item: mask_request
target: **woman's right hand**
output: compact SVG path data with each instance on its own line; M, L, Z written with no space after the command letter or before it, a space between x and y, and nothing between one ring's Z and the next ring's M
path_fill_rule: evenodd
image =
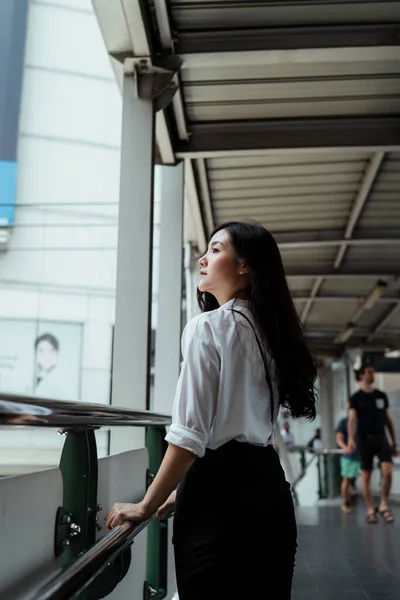
M166 501L160 506L156 514L157 518L160 520L162 520L170 510L174 508L176 497L176 490L174 490L170 495Z

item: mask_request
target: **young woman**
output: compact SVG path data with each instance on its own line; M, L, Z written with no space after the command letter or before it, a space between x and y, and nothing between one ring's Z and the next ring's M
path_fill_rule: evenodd
M315 394L316 366L305 341L301 325L288 288L278 247L272 235L258 223L230 222L216 229L211 238L207 252L199 261L200 273L198 300L202 313L189 322L183 334L182 345L184 359L174 403L172 425L166 438L170 445L157 475L141 503L136 504L116 503L106 517L106 527L112 528L126 520L139 522L156 513L161 519L175 502L174 543L179 600L214 600L261 597L282 600L290 600L296 549L296 526L290 489L273 446L275 425L280 405L290 411L293 417L315 418Z

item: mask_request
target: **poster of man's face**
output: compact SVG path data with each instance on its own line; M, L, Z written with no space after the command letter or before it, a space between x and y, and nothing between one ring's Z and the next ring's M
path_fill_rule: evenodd
M77 323L8 319L0 319L0 392L64 400L80 400L80 382L82 350L82 325Z

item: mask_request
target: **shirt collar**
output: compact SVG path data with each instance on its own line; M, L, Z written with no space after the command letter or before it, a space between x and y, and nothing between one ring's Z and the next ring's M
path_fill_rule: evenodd
M219 307L219 309L229 308L235 304L235 305L239 306L248 307L248 300L240 299L232 299L230 300Z

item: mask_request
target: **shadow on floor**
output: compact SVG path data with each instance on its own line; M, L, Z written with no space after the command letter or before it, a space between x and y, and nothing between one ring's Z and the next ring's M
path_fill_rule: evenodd
M377 525L366 525L365 520L365 510L361 501L350 515L342 515L340 505L330 506L302 507L298 509L298 541L299 545L293 589L292 600L400 600L400 506L391 507L397 521L389 526L380 517Z

